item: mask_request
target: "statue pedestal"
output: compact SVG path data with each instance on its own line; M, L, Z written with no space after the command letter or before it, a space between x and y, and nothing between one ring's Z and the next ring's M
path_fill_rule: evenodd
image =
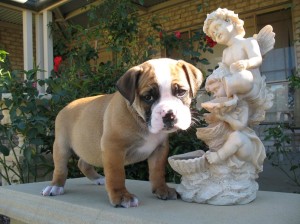
M200 150L189 153L172 156L168 160L172 168L177 172L182 175L181 183L176 187L176 191L180 194L182 200L189 202L205 203L215 205L224 205L247 204L255 199L258 189L258 185L255 180L257 177L254 166L250 162L237 163L233 157L221 164L214 165L208 163L204 156L204 151Z

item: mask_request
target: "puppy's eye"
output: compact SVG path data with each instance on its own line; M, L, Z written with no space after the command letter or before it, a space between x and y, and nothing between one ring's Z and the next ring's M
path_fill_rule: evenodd
M154 97L151 95L145 95L141 97L144 102L148 103L152 103L154 101Z
M188 90L182 89L177 89L176 94L177 97L184 97L186 95L187 91Z
M179 98L183 98L187 93L188 91L186 88L188 87L180 86L177 84L176 83L173 87L172 91L173 95Z

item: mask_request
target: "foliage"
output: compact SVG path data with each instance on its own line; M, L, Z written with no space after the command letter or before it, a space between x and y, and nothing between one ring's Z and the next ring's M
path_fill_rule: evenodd
M191 32L191 36L187 38L183 38L182 33L178 31L172 32L174 33L169 33L163 29L160 23L157 22L157 20L153 20L152 23L153 28L159 33L160 40L162 45L167 51L167 55L171 55L173 53L177 54L178 59L183 59L192 64L197 65L198 63L207 65L209 62L207 59L202 57L202 54L207 51L213 54L213 49L214 45L211 45L207 38L206 34L200 29L196 31Z
M298 69L298 71L290 76L288 80L289 80L289 86L293 89L300 89L300 78L299 76L300 72L299 74L300 69Z
M279 169L295 184L300 187L300 162L299 157L293 148L294 147L294 143L291 137L295 135L295 132L293 124L285 124L283 123L271 128L265 130L266 134L265 140L273 140L274 142L273 147L274 145L275 150L267 153L267 157L271 162L271 164ZM289 86L292 92L300 88L299 70L298 70L290 76L288 80L289 82Z
M100 7L107 12L104 16L100 17L98 21L99 27L101 29L107 33L105 43L111 51L116 53L116 55L120 55L120 60L116 61L116 64L124 63L130 66L135 65L131 62L135 63L135 60L132 60L132 56L134 56L132 49L136 49L138 38L138 19L136 9L133 4L128 4L127 0L114 0L110 1L106 1L106 3ZM119 7L115 7L117 3Z
M50 24L54 41L54 54L57 59L54 70L49 78L44 80L37 80L36 75L38 68L28 71L19 71L9 72L8 68L1 67L1 73L0 88L1 94L5 92L11 93L11 97L3 99L2 111L9 109L11 124L0 124L2 135L0 151L3 155L0 162L5 168L5 173L12 169L20 178L21 182L28 182L29 175L36 176L38 168L42 165L46 167L46 172L52 171L53 167L52 163L46 162L44 154L52 152L52 146L54 139L54 123L57 113L66 105L74 99L105 93L113 93L115 89L115 84L119 77L129 68L155 56L157 49L165 48L169 49L177 45L182 57L194 64L201 63L208 64L207 60L201 57L201 52L206 51L213 52L206 42L203 33L197 32L190 38L184 40L180 38L180 33L176 33L175 39L170 37L174 35L163 30L158 20L141 21L137 14L136 6L127 0L106 0L100 7L96 7L89 13L90 21L89 27L82 27L78 25L70 25L65 28L62 36L60 29L54 23ZM195 126L186 131L181 131L170 136L170 154L179 154L205 147L195 136ZM148 176L146 169L147 164L143 162L126 168L126 174L128 178L147 180ZM113 61L98 62L98 46L106 46L107 50L113 53ZM70 160L69 164L70 168L69 177L77 177L81 175L76 166L77 159L75 155ZM178 181L179 177L168 167L166 177L168 181ZM12 153L17 161L12 167L6 164L5 157ZM24 143L20 149L15 138L17 134L24 136ZM39 95L36 85L47 87L45 96ZM139 27L141 22L150 24L149 30L144 30ZM195 123L200 121L199 114L193 105ZM24 156L22 161L17 160L16 151L20 151ZM164 36L159 39L159 32L164 31ZM3 52L0 50L1 60L4 60ZM99 44L96 48L94 45L96 39ZM104 9L105 13L98 12ZM51 97L45 97L51 93ZM21 78L25 75L26 79ZM97 15L106 15L101 17Z
M279 169L295 184L300 187L300 161L298 153L293 149L294 145L293 141L291 136L295 136L294 124L285 124L283 123L271 128L265 130L266 134L265 140L273 140L274 142L273 147L274 145L275 150L267 153L267 157L271 162L273 166ZM300 90L300 69L296 69L298 70L292 72L292 74L288 78L289 85L289 89L290 93L295 94L295 89ZM296 43L300 41L300 35L293 41Z
M46 172L50 172L53 168L51 164L47 164L43 153L50 151L50 146L53 141L53 121L56 111L52 111L57 107L51 101L38 97L38 92L36 88L36 80L34 79L37 69L21 72L16 71L11 73L2 69L0 70L0 86L2 102L1 105L1 110L4 114L8 109L11 123L7 124L2 121L0 127L1 137L0 150L3 154L3 157L0 157L0 163L3 167L4 173L1 174L8 183L12 183L7 174L9 171L14 173L19 178L22 183L29 181L30 176L37 177L38 168L42 166L46 168ZM16 136L24 136L24 144L20 147L16 138ZM10 153L13 159L12 164L7 163L5 157L9 155ZM26 76L26 80L21 79L20 72ZM3 93L10 93L10 96L4 98ZM17 156L21 153L24 157L20 158Z
M277 167L291 180L298 186L300 187L300 162L299 157L295 156L295 153L292 148L291 139L290 135L285 132L289 129L293 131L294 130L284 124L280 124L276 126L266 130L266 135L265 140L273 140L274 144L275 150L267 153L267 157L271 162L273 166Z

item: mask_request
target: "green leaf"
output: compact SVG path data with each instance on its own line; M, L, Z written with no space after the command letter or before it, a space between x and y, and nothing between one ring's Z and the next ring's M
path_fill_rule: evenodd
M290 168L290 172L291 171L295 170L300 167L296 165L292 165Z
M21 122L17 124L17 128L21 131L24 131L26 128L26 124L25 123L21 121Z
M4 99L4 103L7 108L10 108L13 102L11 99L5 98Z
M6 56L10 53L5 52L7 51L1 50L0 51L0 62L4 62L6 58Z
M197 8L198 13L199 12L202 12L203 6L202 8L202 4L199 4Z
M35 138L38 133L38 130L36 128L32 128L28 130L30 131L27 132L27 137L30 138Z
M211 53L213 53L213 49L209 48L206 50L209 51Z
M24 72L26 75L27 80L33 80L35 77L37 70L36 69L32 69Z
M35 138L37 139L32 139L31 142L32 144L37 145L43 145L44 143L44 141L40 138Z
M8 156L10 152L9 148L8 148L5 146L1 144L0 145L0 151L4 156Z
M38 83L40 86L44 86L45 84L45 80L39 80Z
M32 155L32 149L29 147L25 147L24 150L23 155L24 153L24 157L25 157L27 161L31 161Z
M200 59L199 62L205 65L209 65L210 63L205 57L204 59Z

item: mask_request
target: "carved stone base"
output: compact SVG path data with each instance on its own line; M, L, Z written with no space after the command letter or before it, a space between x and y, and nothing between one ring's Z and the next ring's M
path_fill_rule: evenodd
M258 190L258 183L254 180L258 177L255 172L255 168L252 163L241 161L234 156L220 164L209 164L204 157L204 151L200 150L193 152L169 157L168 161L173 169L183 176L181 182L176 189L184 201L210 204L215 205L225 205L246 204L252 201L256 198L256 194Z

